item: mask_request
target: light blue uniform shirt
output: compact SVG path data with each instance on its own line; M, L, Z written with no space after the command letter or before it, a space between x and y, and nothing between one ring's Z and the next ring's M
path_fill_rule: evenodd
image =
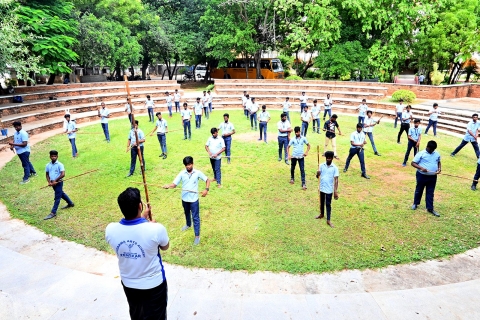
M300 136L298 139L296 136L290 140L289 145L289 146L293 146L292 157L295 158L303 158L304 156L304 149L303 145L305 144L306 145L308 144L308 140L303 136Z
M356 131L352 133L350 137L350 141L352 141L356 144L360 144L364 142L365 140L365 134L363 131L359 132ZM351 145L351 148L362 148L362 146L355 146Z
M72 121L72 120L67 123L66 130L67 132L74 131L76 129L76 125L75 121ZM76 138L76 132L71 132L73 133L69 133L68 136L69 139L73 139Z
M330 166L329 166L325 163L324 163L319 166L320 176L320 181L319 190L324 193L328 194L332 194L334 191L334 179L335 177L339 177L339 171L337 167L332 162Z
M289 121L287 120L283 121L279 121L277 124L277 128L279 129L286 130L292 127ZM288 132L280 132L279 130L278 135L280 137L286 137L288 136Z
M411 127L410 129L409 127L408 135L412 137L411 138L418 142L418 140L420 136L422 133L422 129L420 128Z
M108 109L106 108L101 108L100 111L101 119L101 123L108 123L108 119L107 117L110 113Z
M402 116L401 122L404 123L410 123L411 119L410 120L411 116L413 117L411 110L410 112L409 112L405 110L403 110L401 118ZM404 120L405 119L407 120Z
M438 110L438 106L437 109L433 108L430 110L431 114L430 113L429 119L433 121L437 121L438 120L438 116L441 112Z
M19 144L23 142L27 142L27 144L25 147L21 147L17 146L14 147L17 154L21 154L25 152L30 152L30 146L28 145L28 141L29 137L28 133L22 129L19 132L15 131L14 136L14 142L15 144Z
M210 153L215 154L221 150L223 148L225 148L225 143L222 137L221 137L217 135L217 139L212 136L207 140L206 145L207 146L209 147ZM222 155L220 154L215 158L217 160L221 159Z
M421 151L414 157L413 162L417 163L420 166L427 169L429 171L433 171L431 172L421 172L423 171L417 169L418 172L425 175L435 175L438 170L438 164L440 161L440 157L439 153L435 151L430 154L426 150L422 150L424 151Z
M468 131L470 130L473 134L478 135L477 131L480 127L480 121L477 120L477 122L473 122L473 120L469 122L467 126L467 130L464 139L465 141L472 142L476 141L476 140Z
M62 171L65 171L64 166L62 163L57 160L55 163L49 162L46 166L46 172L48 172L51 182L53 180L56 180L60 175Z
M477 164L479 164L480 166L480 156L477 162Z
M130 140L130 146L132 146L136 144L136 137L134 129L131 129L128 139ZM138 135L139 140L144 140L145 136L142 130L141 129L137 129ZM141 142L140 146L144 146L143 142L142 144Z
M206 182L208 177L200 171L193 169L190 175L186 169L181 171L174 180L173 183L178 186L182 182L182 190L190 190L186 191L182 191L182 201L189 202L196 202L199 198L198 193L188 192L193 191L198 192L198 180L200 179Z

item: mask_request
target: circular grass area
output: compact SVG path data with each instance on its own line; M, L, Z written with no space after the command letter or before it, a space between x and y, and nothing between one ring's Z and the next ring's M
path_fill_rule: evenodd
M179 265L236 270L266 270L296 273L319 272L358 268L370 268L448 256L478 246L480 220L478 208L478 195L470 190L471 181L439 175L435 196L435 208L442 216L436 219L424 209L424 200L417 211L410 210L415 186L415 169L409 165L405 168L401 167L408 137L403 136L401 146L396 143L397 132L392 123L382 123L374 129L376 145L382 157L374 156L370 144L365 147L367 173L372 180L361 179L358 158L354 158L347 173L342 172L350 144L349 136L355 129L356 117L340 115L338 121L344 135L337 137L337 147L341 161L334 161L340 170L339 187L340 200L332 202L332 220L336 228L330 229L324 220L313 219L319 212L319 198L315 173L317 169L316 146L323 152L324 134L313 134L310 130L307 136L312 147L305 164L308 191L301 190L300 174L297 167L295 185L290 185L290 166L277 161L278 153L276 126L280 113L272 110L268 133L269 144L257 141L258 132L252 131L241 111L229 111L237 132L233 137L231 165L222 160L222 188L218 190L213 182L208 197L200 199L201 246L193 246L193 229L181 233L185 220L179 190L166 190L155 187L170 183L183 168L183 156L192 155L195 160L195 167L212 179L213 173L204 146L211 128L222 122L223 111L214 111L209 120L203 119L202 128L197 131L192 125L192 141L183 141L183 131L168 133L168 157L165 161L158 157L161 152L156 136L148 136L145 144L146 172L154 218L167 227L170 238L170 250L161 253L165 261ZM0 177L0 199L7 205L12 217L21 219L49 234L113 253L103 238L106 224L123 218L115 198L128 186L142 188L140 169L138 165L133 177L127 178L130 162L130 153L125 153L129 129L128 119L110 120L111 144L105 143L103 134L77 134L77 142L80 158L72 159L69 141L65 135L54 136L32 147L31 160L39 175L26 185L19 186L23 172L18 156L2 169ZM39 188L47 184L43 172L51 149L59 150L59 160L65 165L67 178L95 168L99 171L64 182L64 190L75 203L75 208L59 211L56 219L42 221L53 205L53 190ZM472 178L477 162L469 145L453 159L449 155L462 139L440 134L436 139L442 159L443 173ZM181 129L180 115L174 114L173 118L167 118L170 130ZM140 127L146 134L154 128L145 116L140 116ZM103 132L99 123L81 129L80 132ZM294 125L300 125L299 112L291 112ZM421 150L425 148L426 142L433 136L423 136Z

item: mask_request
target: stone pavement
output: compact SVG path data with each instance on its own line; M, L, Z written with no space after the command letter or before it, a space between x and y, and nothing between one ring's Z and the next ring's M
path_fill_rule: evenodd
M165 264L169 288L168 318L173 319L480 319L480 247L447 259L435 260L414 264L392 266L376 270L350 270L332 273L297 275L282 273L258 272L251 274L242 271L230 272L217 269L198 269ZM0 204L0 319L128 319L128 307L120 282L116 256L48 235L16 219L11 219L4 205ZM12 159L13 152L0 152L0 167ZM59 130L32 136L32 144L59 132Z

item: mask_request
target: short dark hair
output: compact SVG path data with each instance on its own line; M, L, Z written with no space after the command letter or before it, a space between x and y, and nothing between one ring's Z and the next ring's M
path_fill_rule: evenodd
M255 97L252 97L251 99L252 101L255 100Z
M403 99L399 99L399 102L403 102L404 100Z
M186 156L185 158L184 156L183 163L185 166L191 164L193 164L193 157L189 156Z
M249 94L247 94L246 97L249 98Z
M434 107L439 105L437 104L439 103L434 103L433 105Z
M66 117L70 118L70 114L66 114L65 113L64 118L68 118Z
M421 120L417 118L418 119L414 119L414 123L420 123L421 121Z
M15 123L14 121L12 125L15 127L16 126L21 126L21 122L19 121L15 121Z
M407 105L406 108L412 109L411 105Z
M362 99L362 102L366 102L366 99Z
M266 105L262 105L262 109L266 109Z
M287 117L287 115L284 111L282 114L281 112L281 118L286 117Z
M357 123L356 128L363 128L362 124L361 123Z
M145 96L148 98L150 98L150 95Z
M225 116L229 118L229 114L227 113L226 113L222 116L225 117Z
M286 99L289 99L289 97L286 97Z
M139 204L141 203L141 197L140 190L136 188L129 187L119 195L117 199L118 204L122 213L127 220L131 220L137 217Z
M206 91L203 91L203 93L206 93Z
M332 151L326 151L325 154L324 154L326 158L333 158L334 156L334 152Z
M317 99L315 99L314 98L313 103L317 103Z
M136 120L134 121L137 126L139 123L139 122L140 121Z
M334 114L330 117L335 119L339 117L335 114Z
M48 153L51 155L57 155L58 157L58 151L54 150L52 150Z
M161 115L161 112L157 112L156 115L156 116Z
M197 97L196 100L200 100L200 97Z
M369 111L368 109L367 114L371 113L370 114L374 113L370 110Z
M294 129L295 134L296 132L300 132L300 127L298 126L297 125Z
M303 107L305 108L304 109L308 108L308 105L307 105Z
M436 141L432 140L428 141L428 142L426 147L430 149L435 150L437 148L437 144Z
M476 116L478 117L478 114L476 113L475 112L472 116L472 118ZM14 125L15 127L15 122Z
M212 133L210 134L213 134L219 131L218 130L217 128L211 128L210 132Z
M186 101L185 103L184 101L183 106L187 106L188 105Z

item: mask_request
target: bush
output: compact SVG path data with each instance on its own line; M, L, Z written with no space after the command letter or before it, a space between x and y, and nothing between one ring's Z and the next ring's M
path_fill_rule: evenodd
M279 55L277 58L280 60L285 71L291 68L295 59L293 56L289 55Z
M293 75L286 77L285 80L303 80L302 77L296 75Z
M306 78L316 79L320 79L321 77L321 75L319 71L317 70L307 70L306 74Z
M206 91L213 91L213 90L215 86L214 84L211 84L207 86L205 90Z
M442 72L438 71L438 63L433 63L433 70L430 74L430 78L433 85L440 85L444 80L445 76Z
M398 102L401 99L403 99L403 101L409 103L413 102L416 98L416 96L412 91L408 90L396 90L392 95L392 99L394 102Z
M290 76L290 70L288 69L284 69L284 77L286 78Z

